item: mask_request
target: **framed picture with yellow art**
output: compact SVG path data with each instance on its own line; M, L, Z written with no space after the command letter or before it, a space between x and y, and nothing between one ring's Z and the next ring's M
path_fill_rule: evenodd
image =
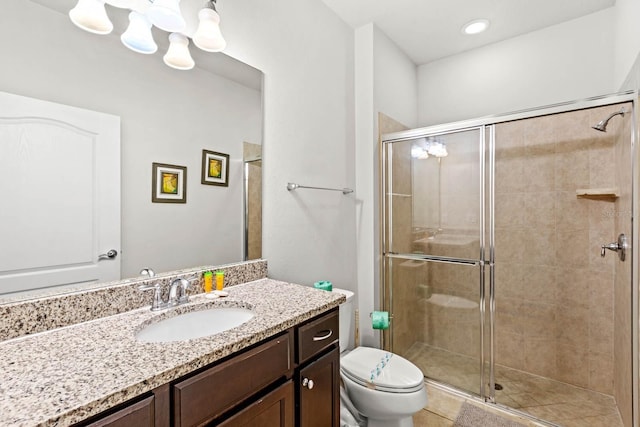
M152 202L157 203L186 203L186 188L187 168L182 166L158 163L153 163L152 182Z
M230 155L206 150L203 150L202 157L202 174L201 183L207 185L228 186L229 168L228 170L229 156Z

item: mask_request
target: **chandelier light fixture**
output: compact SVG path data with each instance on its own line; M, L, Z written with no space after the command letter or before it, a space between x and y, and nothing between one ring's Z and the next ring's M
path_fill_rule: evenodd
M448 153L445 142L439 137L429 137L425 138L422 138L412 145L411 152L411 157L415 159L422 160L427 159L431 156L438 158L446 157Z
M168 66L180 70L191 70L195 65L189 50L189 35L197 47L206 52L220 52L227 46L220 29L220 17L216 9L216 0L183 0L191 2L201 2L202 6L193 20L197 19L198 23L196 30L189 33L187 22L183 16L179 0L78 0L77 4L69 13L70 20L80 28L94 34L104 35L112 32L114 27L108 15L106 5L113 7L132 10L129 14L129 25L120 38L124 46L138 53L145 54L154 54L159 48L153 38L152 27L168 32L169 47L163 59Z

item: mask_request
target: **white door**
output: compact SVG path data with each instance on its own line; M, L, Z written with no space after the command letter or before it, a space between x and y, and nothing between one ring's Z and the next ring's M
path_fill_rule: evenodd
M64 105L0 92L0 169L2 178L0 189L0 294L54 286L75 285L120 279L120 117ZM113 257L99 256L111 250L117 251L119 255Z

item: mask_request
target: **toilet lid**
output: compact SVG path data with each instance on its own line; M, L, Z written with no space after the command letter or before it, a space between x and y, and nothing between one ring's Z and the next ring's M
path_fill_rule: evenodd
M354 381L364 386L383 391L402 393L417 391L424 386L424 377L422 372L412 363L398 355L378 349L367 347L358 347L342 357L340 363L342 373Z

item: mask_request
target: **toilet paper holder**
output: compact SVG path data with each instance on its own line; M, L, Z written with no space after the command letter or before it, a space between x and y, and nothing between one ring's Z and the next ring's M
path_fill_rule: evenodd
M390 321L393 319L393 315L391 314L389 314L388 317ZM370 312L369 315L370 318L372 318L373 312Z
M371 320L372 328L376 330L384 330L389 328L392 320L392 316L386 311L373 311L370 315Z

